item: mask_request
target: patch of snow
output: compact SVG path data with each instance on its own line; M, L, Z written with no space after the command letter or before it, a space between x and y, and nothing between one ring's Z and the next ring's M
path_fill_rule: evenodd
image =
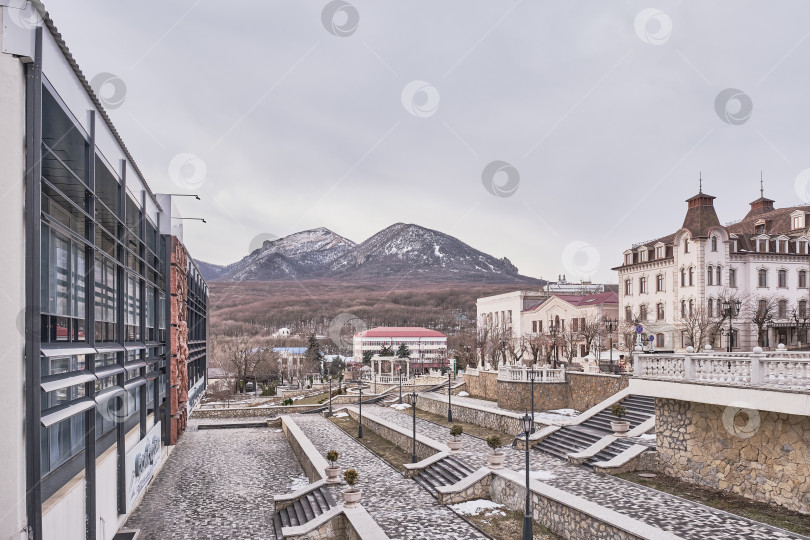
M530 474L529 472L530 479L539 480L550 480L555 478L555 475L551 471L545 470L530 470ZM525 478L525 469L518 471L521 476L521 478Z
M557 414L567 416L576 416L580 414L581 413L577 410L573 409L556 409L558 410L553 410L545 411L552 414Z
M342 412L341 412L334 414L333 417L338 418L345 417L349 416L348 413Z
M467 515L477 515L485 513L504 513L503 509L504 505L488 500L482 499L478 499L456 504L449 506L455 511L460 514Z
M393 408L397 410L402 410L409 409L411 404L403 403L402 404L398 404L390 405L390 408Z
M279 433L283 431L282 429L277 429L273 430L275 433Z
M465 391L461 391L456 395L460 397L465 397L469 396L469 393Z
M545 420L558 421L567 419L580 415L579 411L572 409L556 409L558 410L553 410L536 413L534 415L535 420Z
M310 483L306 475L302 474L298 476L291 479L291 483L288 491L291 492L296 491L305 487Z

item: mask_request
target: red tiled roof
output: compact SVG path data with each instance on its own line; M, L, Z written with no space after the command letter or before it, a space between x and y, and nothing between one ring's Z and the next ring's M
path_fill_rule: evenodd
M377 327L357 333L356 336L370 338L368 337L381 338L425 337L438 338L446 338L447 336L440 332L420 327Z
M595 305L612 304L618 304L618 293L614 291L607 291L607 292L585 295L575 295L553 294L550 297L557 297L576 307ZM539 302L539 304L529 307L522 311L531 311L543 304Z

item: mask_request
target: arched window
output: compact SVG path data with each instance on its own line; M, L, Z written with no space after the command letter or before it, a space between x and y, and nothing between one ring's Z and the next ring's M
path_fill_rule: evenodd
M778 305L778 318L783 319L787 317L787 301L785 300L779 300Z
M690 299L689 302L689 317L693 317L694 315L694 303L693 299Z
M707 312L710 317L714 312L714 306L713 299L709 298L707 302Z
M689 251L689 240L685 238L684 241L684 253L688 253Z
M711 241L711 251L716 252L718 249L718 245L717 238L716 236L712 236Z
M707 285L713 285L714 271L714 267L712 266L708 266L707 273Z
M787 271L783 269L782 269L778 271L778 287L781 288L786 288L787 286Z
M643 321L647 321L647 304L643 304L639 306L640 320Z
M664 276L663 274L659 274L657 275L657 279L656 292L660 292L664 291Z
M639 280L640 289L640 293L644 294L648 292L647 283L647 277L641 277Z
M736 279L736 270L730 267L729 272L729 279L728 283L729 287L733 288L737 288Z
M686 302L687 301L683 300L681 302L681 316L682 318L686 318Z
M715 285L720 286L722 285L722 269L719 265L716 269L716 276Z
M664 308L664 304L662 303L658 303L657 306L657 320L664 320L665 316Z
M806 317L807 315L807 301L805 300L800 300L798 304L799 308L798 309L798 316L801 317Z
M684 287L686 286L686 271L685 269L681 269L681 286Z
M660 333L656 334L656 347L660 348L664 348L665 344L665 337L663 333Z
M688 272L689 282L689 286L692 286L694 283L694 271L693 267L690 266Z
M628 322L632 322L632 310L631 306L626 306L625 311L625 321Z
M807 272L804 270L800 270L798 273L798 287L801 288L807 288Z
M627 295L632 295L632 288L631 281L630 279L626 279L624 283L624 294Z

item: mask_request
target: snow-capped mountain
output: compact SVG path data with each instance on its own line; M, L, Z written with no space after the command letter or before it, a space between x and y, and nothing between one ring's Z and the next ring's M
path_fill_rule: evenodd
M311 277L319 274L334 260L353 248L356 244L324 227L291 234L280 239L264 241L263 245L238 262L225 266L220 266L198 261L198 267L207 281L268 281Z
M265 242L263 246L238 262L225 267L198 262L198 266L208 281L266 281L309 278L362 279L396 278L404 281L411 280L487 282L538 282L533 279L519 274L517 268L506 258L499 259L477 250L449 235L413 224L397 223L377 233L360 244L356 244L324 228L301 232L277 240Z

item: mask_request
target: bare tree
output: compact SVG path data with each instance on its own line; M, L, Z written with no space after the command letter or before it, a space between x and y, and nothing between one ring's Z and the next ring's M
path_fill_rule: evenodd
M692 306L689 312L683 313L680 319L680 326L687 343L693 347L696 352L701 350L712 339L716 333L718 328L716 319L710 316L702 306Z
M753 301L747 302L746 307L751 320L757 329L757 342L759 346L766 346L767 342L767 329L769 324L773 321L776 316L777 304L777 300L772 297L761 297Z
M504 347L510 361L514 364L522 364L523 358L527 350L527 346L526 341L522 338L515 338L511 336L504 339Z
M604 330L604 326L601 318L597 315L592 315L585 318L580 329L580 335L585 345L586 354L590 353L593 349L595 344L600 343ZM594 355L598 358L598 354Z

